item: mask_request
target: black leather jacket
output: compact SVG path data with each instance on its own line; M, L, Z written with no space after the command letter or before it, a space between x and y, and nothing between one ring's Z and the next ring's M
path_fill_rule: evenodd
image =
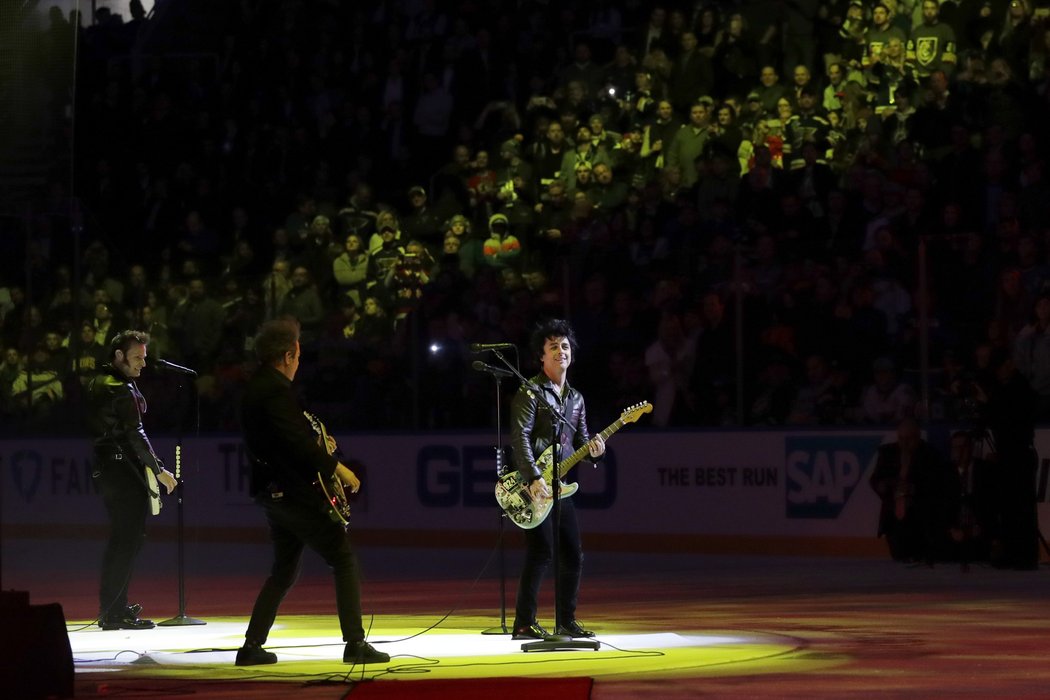
M90 382L87 389L88 405L87 423L94 442L96 469L106 470L107 465L126 460L138 465L148 467L159 474L162 467L144 430L141 416L146 410L146 404L134 381L128 378L111 365L105 365Z
M563 395L560 399L556 398L556 389L550 380L542 373L531 379L531 383L541 388L538 396L525 385L519 389L511 404L511 439L512 463L526 482L531 482L542 476L535 460L553 441L552 415L538 406L538 401L542 400L556 408L566 419L571 427L561 427L561 459L565 459L577 449L589 442L590 436L587 425L585 404L582 394L567 384Z
M297 395L290 380L273 367L265 366L257 371L249 381L242 396L241 419L245 442L252 466L250 493L253 497L268 491L281 491L298 497L308 503L317 502L317 495L310 483L320 475L326 477L334 475L339 461L319 445L317 435L304 415Z

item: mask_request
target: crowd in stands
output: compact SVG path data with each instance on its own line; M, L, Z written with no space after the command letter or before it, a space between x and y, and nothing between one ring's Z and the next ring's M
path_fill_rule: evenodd
M581 341L573 381L585 391L595 426L638 400L651 400L656 427L893 424L915 414L927 380L930 400L923 417L967 420L967 387L1005 350L1039 395L1039 419L1050 419L1050 186L1046 174L1050 117L1050 7L1042 0L792 0L644 2L637 0L372 0L359 2L242 0L238 3L189 2L146 17L137 1L127 19L100 8L92 19L52 9L38 35L41 81L50 90L54 172L27 225L24 265L0 267L0 404L4 425L62 426L86 376L105 360L107 339L123 327L143 328L153 336L148 353L195 368L204 429L234 430L238 393L252 365L251 338L261 320L291 314L303 328L303 389L332 426L358 429L480 427L492 422L492 379L470 370L469 343L507 341L523 349L538 318L569 318ZM174 412L182 382L157 377L153 404Z

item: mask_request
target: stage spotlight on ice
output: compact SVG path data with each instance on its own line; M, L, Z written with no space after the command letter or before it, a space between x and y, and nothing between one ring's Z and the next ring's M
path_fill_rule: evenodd
M439 354L443 347L438 343L431 343L429 347L429 352L434 355Z

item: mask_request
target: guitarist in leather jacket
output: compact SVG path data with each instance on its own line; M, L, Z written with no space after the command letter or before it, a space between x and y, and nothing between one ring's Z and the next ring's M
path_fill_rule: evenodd
M546 483L535 460L552 444L555 432L551 413L538 406L541 400L555 407L570 424L561 428L561 458L565 458L584 445L588 445L590 456L597 459L605 452L602 436L589 437L584 397L567 383L567 372L576 348L575 335L565 320L551 320L536 328L530 340L530 353L540 361L542 371L530 380L533 386L523 385L513 399L511 409L511 447L513 464L527 484L532 501L552 498L551 485ZM549 517L537 528L525 530L526 554L517 595L513 639L543 639L548 633L536 622L537 602L540 585L553 556L553 537L554 517ZM556 602L559 623L556 633L576 637L593 637L594 633L583 628L575 618L583 555L575 510L571 498L564 498L560 504L559 541L559 598Z
M242 646L235 657L238 667L276 663L277 655L263 649L281 602L299 575L302 552L307 545L318 553L333 570L339 621L345 644L343 662L355 664L386 663L390 656L373 648L366 640L361 617L360 589L356 557L347 529L327 515L323 496L313 488L314 479L336 477L356 494L362 484L356 475L321 446L292 385L300 362L299 323L291 318L264 322L255 338L255 352L261 366L249 381L242 398L241 417L244 440L252 466L250 493L266 514L275 557L270 574L257 597Z
M149 335L142 331L126 330L116 335L110 343L110 360L88 384L87 395L89 409L87 420L94 445L94 464L93 477L104 502L111 528L102 563L99 626L106 630L124 629L129 630L153 628L154 622L137 617L142 606L128 603L127 593L135 562L145 537L145 524L151 498L160 498L146 479L145 468L151 471L170 494L177 484L174 476L163 468L144 430L141 417L146 410L146 403L135 382L145 365Z

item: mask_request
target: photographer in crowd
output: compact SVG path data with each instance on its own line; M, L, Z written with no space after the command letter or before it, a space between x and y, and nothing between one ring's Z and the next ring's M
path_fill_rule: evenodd
M992 563L998 567L1030 570L1038 567L1038 520L1035 486L1035 474L1038 462L1034 439L1037 396L1028 382L1016 368L1013 358L1004 349L993 352L989 368L992 372L989 383L977 392L981 418L991 434L994 452L991 457L995 486L995 508L1000 524L1000 537L992 545Z

